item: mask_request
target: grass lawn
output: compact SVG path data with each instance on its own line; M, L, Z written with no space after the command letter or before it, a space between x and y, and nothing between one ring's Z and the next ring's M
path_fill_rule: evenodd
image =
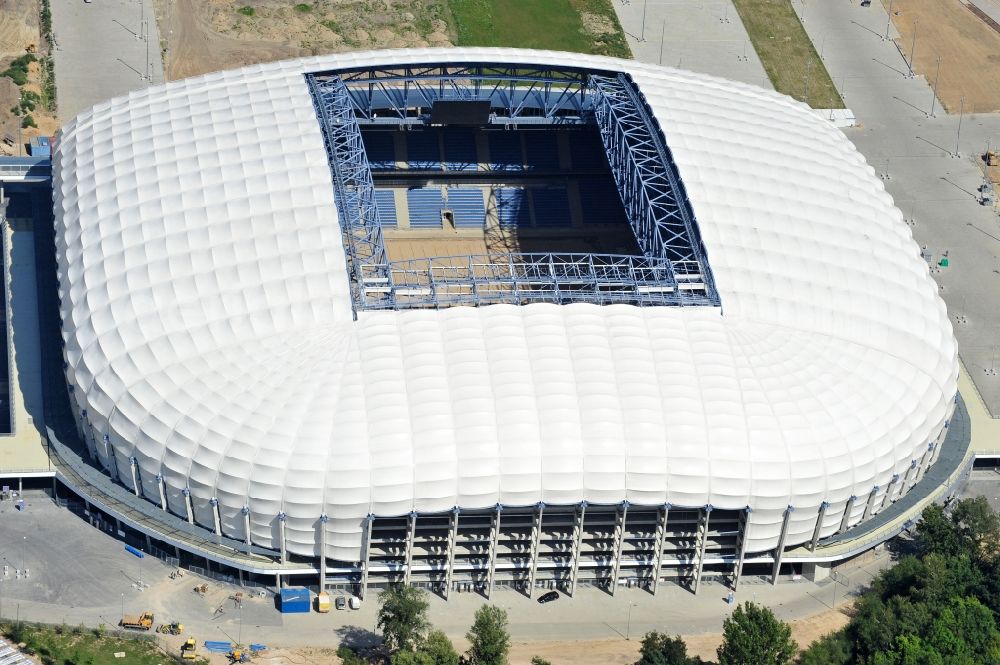
M172 660L157 648L153 641L134 639L117 639L115 630L98 631L81 627L55 626L40 627L23 624L20 630L7 626L0 626L0 630L8 641L14 643L24 642L29 650L34 653L33 659L43 665L161 665ZM125 658L114 658L115 652L125 652ZM188 663L206 663L202 658Z
M496 46L547 49L615 56L627 58L631 56L625 37L610 0L447 0L454 19L457 46Z
M749 34L750 39L775 89L798 100L806 102L814 108L843 108L844 104L814 46L805 31L793 9L790 0L734 0L734 4Z

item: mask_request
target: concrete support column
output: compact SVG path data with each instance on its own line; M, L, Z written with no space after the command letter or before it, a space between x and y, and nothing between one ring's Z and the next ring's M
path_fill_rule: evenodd
M141 493L139 481L140 473L138 467L136 458L130 455L129 459L131 475L131 479L133 484L133 491L136 496L141 496Z
M652 591L653 595L656 595L660 578L668 517L669 517L670 504L664 504L658 512L655 541L654 566L653 570Z
M247 504L242 508L241 512L243 516L245 541L248 556L250 554L252 546L251 537L250 509Z
M570 589L569 596L574 597L577 581L579 564L583 533L583 528L587 503L586 501L582 501L577 508L575 515L575 521L574 525L571 568Z
M866 503L865 509L862 517L862 521L867 520L873 513L875 502L880 490L880 486L875 485L871 491L868 499Z
M917 459L913 459L904 476L901 492L906 491L913 486L918 472L919 464Z
M193 506L191 498L191 492L189 488L184 488L182 492L184 498L185 508L187 520L189 524L194 524Z
M810 545L810 551L814 552L817 546L821 531L825 514L829 504L824 500L820 505Z
M696 543L697 547L694 588L694 592L696 596L700 588L702 573L707 542L710 515L713 509L712 505L706 505L700 512L698 532Z
M495 508L495 511L492 519L491 538L488 565L488 576L486 594L487 599L491 598L495 583L495 574L499 535L500 533L502 506L498 503Z
M279 595L282 588L282 578L280 573L275 573L275 587Z
M156 480L157 484L161 510L166 511L168 510L168 506L164 486L163 478L161 474L156 474Z
M458 521L460 510L456 505L451 511L449 527L449 535L447 555L446 577L445 590L445 599L449 599L452 588L457 540Z
M150 537L148 533L145 533L146 552L149 553L151 552L152 546Z
M933 465L939 458L942 447L937 441L931 444L933 448L931 452L931 458L929 466Z
M363 532L362 551L362 562L361 579L359 591L359 596L362 600L366 599L369 573L370 559L370 549L374 516L370 514L366 518Z
M934 456L935 445L933 442L928 444L927 448L920 460L916 479L916 483L920 481L932 463L932 460Z
M884 495L879 503L878 513L886 504L894 501L894 495L901 476L895 473L892 477Z
M532 540L530 559L530 570L528 584L528 597L531 599L536 580L540 541L542 530L542 523L545 504L540 501L536 506L533 517Z
M238 581L240 588L244 587L244 584L243 571L241 568L237 568L238 576Z
M328 522L328 517L325 513L320 516L317 527L318 535L320 559L320 580L319 591L326 591L327 575L326 538L326 525Z
M280 562L283 564L287 563L286 523L286 514L283 512L279 512L277 516L278 520L279 552L280 550Z
M411 573L412 558L415 534L415 528L417 516L417 512L413 511L409 514L407 537L405 548L405 557L404 580L404 585L410 585Z
M613 597L616 591L619 576L625 530L625 525L629 505L628 501L623 501L620 508L616 511L615 550L610 591Z
M838 528L838 533L844 532L849 526L849 522L852 511L857 498L856 496L852 495L847 500L840 524Z
M218 505L219 503L218 499L214 497L210 499L210 504L212 508L214 529L215 535L221 536L221 518Z
M772 585L776 585L777 583L784 551L784 547L791 516L794 511L794 507L789 505L785 512L778 544L775 552L774 563L772 573Z
M109 472L112 478L121 482L121 478L118 471L116 457L113 448L110 443L110 437L108 433L103 433L102 439L104 446L105 459L107 460Z
M749 521L752 510L748 505L742 512L740 516L738 540L738 557L734 570L733 585L732 587L735 592L738 587L742 573L747 547L748 539Z

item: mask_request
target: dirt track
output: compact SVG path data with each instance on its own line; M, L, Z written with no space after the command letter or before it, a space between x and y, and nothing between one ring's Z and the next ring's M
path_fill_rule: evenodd
M916 29L914 64L916 72L926 77L933 86L938 56L942 57L938 97L950 113L959 113L960 98L965 95L965 113L1000 111L1000 35L959 0L893 0L893 22L901 36L898 42L901 50L908 58ZM882 0L887 5L889 0Z

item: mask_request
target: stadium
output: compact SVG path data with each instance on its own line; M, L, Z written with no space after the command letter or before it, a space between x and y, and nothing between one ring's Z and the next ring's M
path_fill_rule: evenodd
M53 162L56 240L65 375L78 437L89 461L152 514L154 537L178 547L180 531L246 554L247 573L278 575L315 569L322 585L364 590L398 580L439 590L558 587L683 584L695 589L710 570L738 581L744 564L767 561L778 573L785 550L847 537L911 492L938 460L956 408L958 363L951 323L909 228L873 170L840 132L805 106L773 92L689 72L594 56L511 49L416 49L333 55L256 66L169 83L100 104L63 128Z

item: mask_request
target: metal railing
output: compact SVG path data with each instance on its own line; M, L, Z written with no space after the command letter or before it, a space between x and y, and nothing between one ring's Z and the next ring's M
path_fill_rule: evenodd
M538 253L438 257L391 262L387 279L382 266L362 265L362 291L373 296L371 302L385 301L387 307L476 305L502 303L523 304L534 302L568 303L572 302L691 305L711 304L708 290L696 262L671 262L664 259L623 255Z

